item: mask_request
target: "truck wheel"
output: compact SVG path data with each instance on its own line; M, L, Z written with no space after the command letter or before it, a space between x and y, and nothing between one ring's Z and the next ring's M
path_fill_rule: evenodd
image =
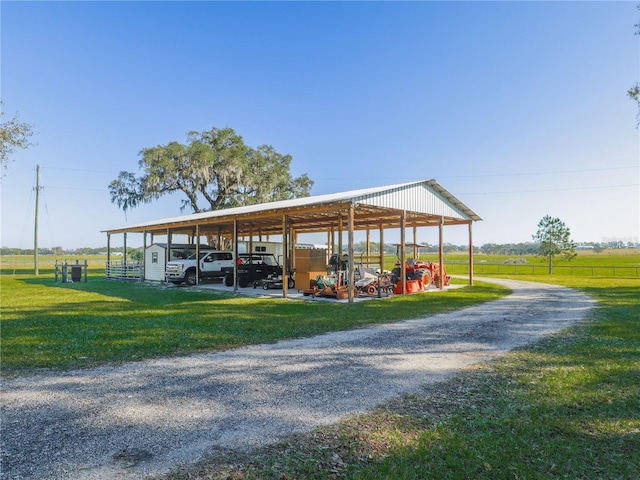
M291 277L289 277L288 280L288 289L293 289L295 286L295 280Z
M189 269L185 274L184 280L187 285L193 286L197 284L197 277L195 269Z
M231 287L233 284L233 275L228 275L226 276L225 277L224 282L226 286Z
M249 282L248 278L246 277L240 277L238 280L238 286L242 288L244 288L248 286Z

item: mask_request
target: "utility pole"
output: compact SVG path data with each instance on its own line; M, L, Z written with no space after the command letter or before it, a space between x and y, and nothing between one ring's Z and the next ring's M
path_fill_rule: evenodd
M39 204L39 194L42 187L40 185L40 166L38 163L36 170L36 184L35 191L36 189L35 204L35 217L34 240L34 266L35 276L39 275L39 269L38 246L38 226Z

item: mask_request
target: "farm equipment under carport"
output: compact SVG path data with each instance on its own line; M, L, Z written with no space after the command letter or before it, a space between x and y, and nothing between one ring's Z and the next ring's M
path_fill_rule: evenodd
M355 282L356 295L373 296L387 296L394 293L395 289L395 284L392 275L388 273L380 273L379 271L375 273L370 273L363 269L360 273L360 279Z
M312 283L311 288L303 290L304 295L331 297L340 299L344 299L348 298L348 257L346 254L341 256L339 261L336 253L330 259L328 267L329 273L326 275L318 275ZM381 271L370 268L366 268L361 265L357 265L354 270L354 296L388 296L393 294L395 290L395 283L392 275L388 272L379 273Z
M400 258L391 272L375 270L358 265L354 270L354 296L385 296L402 293L401 270ZM347 298L348 290L348 256L335 254L330 257L327 275L319 275L309 289L302 290L304 295L331 297L341 299ZM442 282L444 287L450 285L450 277L440 263L424 261L418 259L410 258L405 262L406 284L405 293L418 293L428 289L433 285L439 288ZM408 244L404 247L412 247L416 250L426 245ZM398 258L401 246L397 245Z
M430 273L431 279L432 284L436 286L436 287L440 287L440 281L444 280L443 286L450 286L450 276L446 274L446 270L444 266L441 267L439 263L432 262L428 262L428 268Z
M432 285L439 287L443 281L443 286L448 286L450 283L450 276L446 274L446 269L438 263L432 262L425 262L417 258L409 258L405 263L406 280L409 281L419 280L422 285L421 290L426 290ZM401 279L401 274L400 251L401 245L396 244L398 259L392 273L397 284ZM424 245L412 244L406 244L405 247L413 247L417 254L420 247L424 247Z
M340 277L335 274L329 274L325 275L318 275L310 289L303 290L303 295L308 296L310 295L314 297L318 296L341 299L345 299L348 298L348 286L345 284L341 284Z

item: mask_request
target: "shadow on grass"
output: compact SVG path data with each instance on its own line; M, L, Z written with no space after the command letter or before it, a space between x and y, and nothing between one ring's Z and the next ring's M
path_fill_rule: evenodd
M167 302L173 302L187 295L202 296L203 294L215 299L216 298L224 299L233 297L234 295L217 292L203 292L187 288L180 288L162 283L152 283L133 281L107 280L103 275L89 275L86 284L83 277L82 281L75 283L71 282L63 283L60 278L55 283L55 279L31 276L27 278L17 278L16 280L25 284L96 293L102 295L110 296L132 301L155 303L162 302L163 297Z
M266 343L412 318L473 305L505 295L509 290L484 285L447 292L391 298L387 300L349 304L286 301L281 299L265 299L214 292L139 283L128 283L89 277L88 283L54 283L51 278L30 277L3 279L3 347L1 352L4 375L43 368L62 368L83 367L167 355L207 351L219 351L246 345Z

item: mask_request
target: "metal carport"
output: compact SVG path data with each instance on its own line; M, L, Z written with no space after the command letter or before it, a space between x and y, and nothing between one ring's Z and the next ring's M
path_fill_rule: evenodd
M224 238L232 240L237 255L238 238L260 236L281 235L285 256L283 264L288 265L289 245L293 244L298 234L323 232L330 236L327 246L333 245L333 234L348 231L349 279L349 302L353 301L354 267L354 231L379 229L381 247L385 229L401 229L401 263L403 270L405 265L404 250L406 229L422 227L439 226L439 261L443 264L443 229L445 225L468 225L469 239L469 282L473 283L473 257L472 222L482 220L479 216L434 180L433 179L331 194L327 194L167 218L124 227L105 230L109 247L111 235L125 234L125 250L127 233L143 233L145 249L147 235L167 235L169 244L172 234L185 234L198 239L203 235L216 238L218 243ZM287 296L287 278L284 278L283 297ZM403 292L407 290L402 272ZM341 235L339 235L339 250L341 250ZM382 266L382 247L379 262Z

